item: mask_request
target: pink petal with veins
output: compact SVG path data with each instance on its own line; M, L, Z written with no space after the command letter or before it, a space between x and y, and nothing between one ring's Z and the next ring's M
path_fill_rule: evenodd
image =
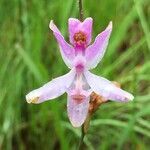
M83 74L85 74L85 78L86 78L89 85L94 92L102 96L107 99L115 101L124 102L130 101L134 99L133 95L115 86L113 83L106 79L102 77L100 77L91 73L88 71L87 71Z
M108 44L108 43L112 29L112 22L110 22L107 28L101 33L97 36L93 44L88 47L85 52L86 52L85 55L85 57L87 61L87 65L88 69L90 69L95 68L100 61L103 57Z
M50 99L52 99L56 98L61 95L65 93L73 81L73 80L75 76L75 72L76 71L72 70L70 72L65 75L58 77L49 82L43 86L35 90L30 92L30 93L26 95L26 99L28 103L41 103Z
M69 68L72 68L73 66L72 61L75 57L75 51L73 47L67 43L61 33L53 22L52 20L49 25L50 29L52 30L55 37L56 38L59 45L62 57L64 61Z

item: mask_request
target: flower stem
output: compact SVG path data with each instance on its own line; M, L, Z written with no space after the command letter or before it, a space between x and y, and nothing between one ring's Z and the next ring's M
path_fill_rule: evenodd
M82 0L78 0L79 8L79 17L80 21L83 21L83 13Z
M84 129L84 125L82 125L81 130L81 137L79 143L78 150L82 150L84 137L85 135Z
M88 130L90 122L91 116L91 115L92 114L88 113L87 117L84 123L81 128L81 135L79 145L78 150L82 150L83 148L83 141L86 134Z

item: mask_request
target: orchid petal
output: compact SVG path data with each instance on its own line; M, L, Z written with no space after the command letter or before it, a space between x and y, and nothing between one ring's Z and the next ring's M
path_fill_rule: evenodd
M100 61L104 55L105 51L107 47L110 36L112 29L112 22L110 22L107 28L97 36L93 44L89 46L86 50L86 52L85 57L87 61L87 65L88 69L90 69L95 68Z
M117 101L124 102L129 101L134 99L133 95L117 87L112 83L106 79L102 77L100 77L91 73L88 71L87 71L84 73L86 78L89 85L92 89L93 91L107 99L109 99L113 101Z
M50 99L53 99L61 95L65 92L66 92L67 88L69 88L69 87L73 81L73 80L75 76L75 72L76 71L72 70L70 72L65 75L59 77L54 79L46 84L40 88L36 89L32 91L28 94L26 95L26 99L28 103L41 103Z
M61 54L64 61L69 68L72 68L72 60L74 59L75 55L75 51L73 47L67 43L61 33L53 22L52 20L49 25L49 28L52 30L55 37L56 38L59 45Z
M70 18L68 22L69 26L70 39L70 43L72 43L73 45L74 38L73 38L75 34L76 33L80 31L86 34L87 38L87 44L89 44L91 40L91 36L92 30L93 19L90 17L88 18L87 18L82 22L81 23L78 19L72 18Z
M74 127L80 127L84 122L86 118L88 113L89 103L90 98L89 96L84 99L83 99L82 103L78 103L71 97L72 96L68 94L67 107L67 108L69 119L71 123Z

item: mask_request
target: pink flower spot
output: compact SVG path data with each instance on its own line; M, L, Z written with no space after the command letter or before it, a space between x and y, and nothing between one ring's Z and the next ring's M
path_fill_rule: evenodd
M78 94L80 95L72 95L72 99L78 104L82 103L83 101L86 97L84 95Z
M76 67L76 72L78 73L82 73L84 71L84 67L83 64L78 64Z

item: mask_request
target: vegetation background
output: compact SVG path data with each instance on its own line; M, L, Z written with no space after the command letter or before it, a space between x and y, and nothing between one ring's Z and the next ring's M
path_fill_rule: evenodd
M53 78L62 75L68 71L60 55L59 49L55 39L48 27L50 19L53 19L60 29L67 40L68 34L67 21L69 17L78 17L78 9L77 0L0 0L0 92L0 149L5 150L23 150L27 149L46 150L50 149L75 150L78 144L80 135L80 129L73 128L69 122L66 110L66 95L61 96L55 101L48 101L39 105L27 104L25 100L25 95L30 91L42 85ZM84 10L84 17L92 16L94 20L93 38L104 29L111 19L113 22L113 30L109 45L103 60L93 72L106 78L120 82L123 88L134 94L135 98L133 102L123 103L111 102L100 107L93 117L89 131L85 139L85 148L90 150L97 149L105 150L109 149L132 150L150 150L150 56L150 0L84 0L83 4Z

